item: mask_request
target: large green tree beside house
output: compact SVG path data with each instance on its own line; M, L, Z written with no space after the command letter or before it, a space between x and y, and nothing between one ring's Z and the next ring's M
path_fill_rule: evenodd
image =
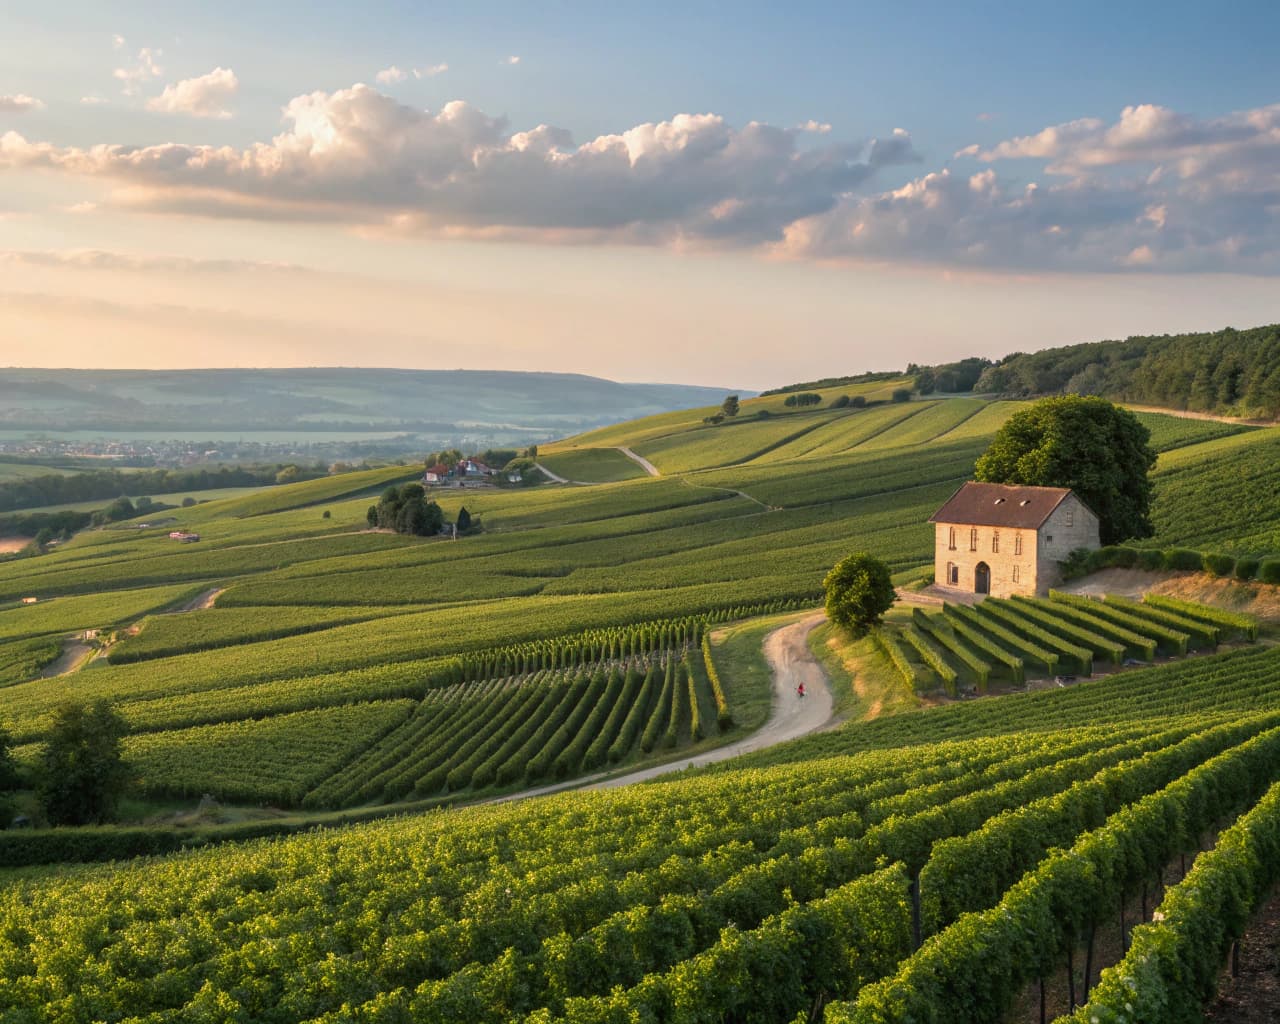
M1150 537L1154 532L1150 517L1151 486L1148 475L1157 458L1149 444L1150 432L1132 413L1101 398L1070 395L1041 400L1013 415L998 431L988 449L976 462L974 478L983 482L1071 488L1099 517L1102 544L1114 544L1127 539Z

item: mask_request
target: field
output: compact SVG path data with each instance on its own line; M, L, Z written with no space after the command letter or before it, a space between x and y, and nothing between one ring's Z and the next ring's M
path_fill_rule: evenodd
M1264 791L1280 777L1280 655L1238 622L1169 603L1053 597L896 613L873 641L881 674L908 695L878 717L663 784L420 816L137 863L28 873L0 895L0 1014L46 1004L74 1018L420 1020L793 1019L816 1008L833 1021L996 1020L1015 995L1082 956L1091 928L1158 869L1251 812L1251 835L1264 835L1277 810ZM0 563L0 668L6 727L29 762L66 696L108 699L128 724L125 749L146 799L299 808L310 813L466 800L689 756L749 731L769 705L759 645L774 616L816 606L824 573L849 550L871 549L907 580L933 561L929 516L970 473L993 432L1019 405L967 399L891 402L892 382L863 389L868 405L832 404L858 390L831 389L815 409L786 407L784 396L743 400L740 423L704 424L712 409L664 414L549 445L539 459L581 485L438 492L447 518L464 504L484 528L455 542L367 530L369 496L418 472L403 466L292 485L172 511L175 524L88 531L44 556ZM1162 451L1154 476L1157 545L1280 554L1279 432L1144 414ZM68 636L96 629L107 656L69 677L37 678ZM1058 675L1086 681L1025 694L1008 692ZM662 475L649 478L617 445L651 458ZM200 532L199 545L168 540L175 525ZM982 957L994 942L1018 948L1017 957Z

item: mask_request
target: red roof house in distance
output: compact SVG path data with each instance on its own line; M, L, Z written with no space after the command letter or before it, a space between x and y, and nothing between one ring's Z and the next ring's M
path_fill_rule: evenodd
M1100 545L1098 517L1071 489L968 482L955 492L929 521L935 524L935 584L939 589L1000 596L1044 594L1061 579L1059 564L1076 548L1097 549Z

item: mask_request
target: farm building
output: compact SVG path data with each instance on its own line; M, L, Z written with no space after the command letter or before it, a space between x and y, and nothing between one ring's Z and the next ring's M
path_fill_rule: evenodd
M938 588L997 596L1044 594L1060 580L1059 564L1076 548L1097 549L1100 545L1098 517L1070 489L967 482L929 520L935 524L935 582Z

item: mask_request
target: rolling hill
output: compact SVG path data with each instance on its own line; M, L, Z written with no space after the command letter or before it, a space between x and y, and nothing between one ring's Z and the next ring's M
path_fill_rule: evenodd
M86 1019L230 1014L276 1020L792 1020L801 1012L834 1021L997 1020L1043 981L1054 993L1125 906L1136 950L1156 948L1198 966L1160 982L1181 1007L1206 998L1200 978L1247 919L1196 892L1205 874L1254 899L1270 885L1268 852L1280 820L1280 669L1269 624L1256 644L1191 613L1148 606L1077 609L1062 602L899 617L890 624L910 649L857 647L855 680L834 676L852 720L840 728L669 782L478 809L466 807L132 863L27 870L0 896L0 1010L19 1012L71 996ZM29 764L66 695L109 700L127 724L125 751L153 808L209 794L226 804L362 814L451 803L690 755L749 732L769 698L744 665L761 662L723 623L815 607L825 571L850 549L876 552L906 585L931 568L929 519L1019 403L968 398L893 401L898 380L823 388L819 407L786 406L784 395L744 399L737 420L706 422L714 407L661 413L544 445L539 457L580 484L436 492L450 518L465 504L484 529L454 542L367 531L367 499L324 479L173 511L174 526L201 533L198 545L170 542L170 528L93 530L40 558L0 564L0 668L7 728ZM1280 431L1142 414L1161 453L1154 475L1157 535L1149 545L1267 557L1280 554ZM164 851L174 830L7 833L0 854L17 864L36 850ZM71 675L41 679L32 664L87 627L118 633L106 656ZM1129 657L1150 666L1019 694L1025 667L1084 669ZM939 663L973 683L987 662L995 700L950 700ZM1158 890L1208 938L1191 946L1152 917ZM907 713L874 718L853 685L894 686ZM229 836L284 829L256 818ZM1175 866L1203 842L1186 882ZM1098 1006L1120 990L1104 975Z

